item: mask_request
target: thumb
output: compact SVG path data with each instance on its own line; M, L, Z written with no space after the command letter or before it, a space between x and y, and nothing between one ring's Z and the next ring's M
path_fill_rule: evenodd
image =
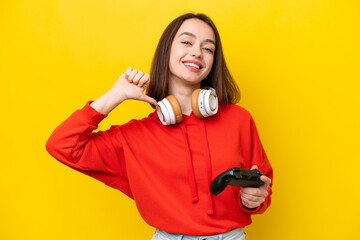
M156 100L155 99L144 94L143 94L140 99L141 100L149 103L155 106L156 108L158 105L158 104Z
M271 183L271 179L264 175L263 175L259 178L265 183L260 187L262 187L267 190Z
M253 165L251 168L251 170L258 169L258 166L257 165Z

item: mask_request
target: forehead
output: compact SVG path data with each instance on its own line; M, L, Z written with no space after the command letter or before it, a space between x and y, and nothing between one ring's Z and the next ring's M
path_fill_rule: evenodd
M210 39L214 41L215 41L215 34L213 30L208 24L201 20L200 19L192 18L193 19L188 19L184 21L177 32L176 37L179 37L182 33L187 32L191 33L197 37L201 39Z

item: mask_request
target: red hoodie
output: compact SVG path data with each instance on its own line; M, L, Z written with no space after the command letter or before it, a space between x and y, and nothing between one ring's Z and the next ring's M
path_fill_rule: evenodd
M160 121L155 112L140 120L133 120L121 126L113 126L107 131L93 132L105 116L91 107L89 101L83 109L76 111L54 131L47 142L46 147L50 154L63 163L104 183L121 191L134 200L141 215L148 224L167 232L191 235L209 235L223 233L233 229L243 227L251 223L251 214L259 214L265 211L270 204L271 187L265 202L255 209L249 210L242 206L240 198L239 187L229 186L218 196L211 196L209 188L212 179L227 169L235 167L250 169L252 165L257 165L260 170L272 180L272 168L263 149L252 117L246 110L236 105L231 104L224 107L214 116L201 119L192 114L188 116L184 115L183 123L165 127Z

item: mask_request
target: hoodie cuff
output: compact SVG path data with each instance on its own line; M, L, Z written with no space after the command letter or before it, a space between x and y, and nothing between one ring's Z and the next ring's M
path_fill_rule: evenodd
M241 209L246 213L249 215L253 215L257 213L262 207L263 203L259 206L259 207L251 209L246 207L247 206L245 206L241 204Z
M79 109L80 117L82 118L89 124L95 126L97 126L102 120L108 116L97 111L89 105L94 101L88 101L84 107L80 110Z

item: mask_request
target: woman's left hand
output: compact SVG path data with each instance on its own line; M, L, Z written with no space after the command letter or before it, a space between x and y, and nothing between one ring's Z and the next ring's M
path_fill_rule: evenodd
M259 178L265 183L258 188L253 188L249 187L241 188L240 192L241 196L241 200L243 205L248 208L251 209L257 208L259 206L265 201L265 199L268 195L268 187L269 187L271 183L271 179L263 175ZM251 170L259 168L255 165L253 166L252 166Z

